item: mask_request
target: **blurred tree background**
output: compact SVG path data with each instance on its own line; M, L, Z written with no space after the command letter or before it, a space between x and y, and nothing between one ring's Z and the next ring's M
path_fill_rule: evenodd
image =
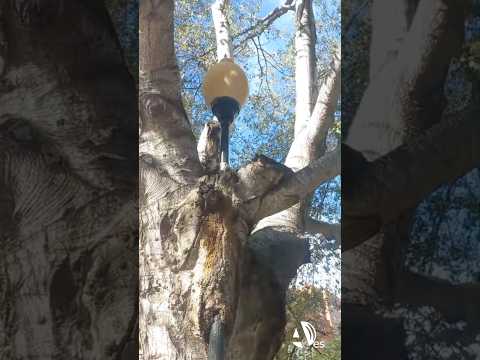
M478 283L480 271L480 212L480 171L475 169L451 184L446 184L431 194L416 208L413 222L409 234L409 243L404 255L405 267L410 271L454 284ZM436 310L431 306L415 307L395 304L394 309L382 310L384 317L401 320L406 333L405 345L411 359L477 359L480 352L480 334L466 330L465 322L450 323ZM372 38L372 1L356 0L348 0L341 3L343 20L342 25L342 136L346 137L350 125L369 83L369 50ZM446 107L443 114L444 119L451 117L461 119L466 109L473 104L478 103L479 70L480 18L480 1L474 0L472 9L465 24L465 38L462 53L451 62L443 90L446 101ZM344 300L350 296L351 289L344 290ZM360 274L359 278L366 278L371 275ZM477 319L468 319L475 323Z

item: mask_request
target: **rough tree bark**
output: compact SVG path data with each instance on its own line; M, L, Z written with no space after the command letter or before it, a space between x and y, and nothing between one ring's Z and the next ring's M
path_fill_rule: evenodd
M226 337L226 358L238 360L249 359L267 360L273 358L281 343L285 321L285 292L299 265L309 259L306 245L298 236L298 229L280 224L254 228L260 220L293 206L307 197L323 182L339 174L340 165L339 149L319 158L312 156L314 144L321 144L333 117L331 101L336 104L339 90L325 90L309 126L302 131L303 139L310 142L306 161L292 168L275 162L263 156L258 156L250 163L236 171L229 169L219 172L215 161L209 162L207 157L218 149L218 135L212 122L206 125L198 147L198 156L190 125L182 106L173 43L173 1L142 2L140 12L140 162L141 185L140 202L141 237L140 244L141 287L140 292L140 338L141 354L144 359L206 359L209 334L213 323L219 319L223 324ZM225 1L216 1L212 12L225 19ZM332 80L326 81L324 86L338 88L338 60ZM223 47L232 48L220 40L217 50L221 59L225 53ZM297 145L292 147L292 157L301 155ZM214 20L223 29L226 22Z
M137 131L136 90L132 76L128 72L110 19L102 1L33 1L9 0L0 3L0 187L0 223L2 244L0 252L0 359L126 359L135 356L137 337L137 287L138 283L136 201L137 175Z

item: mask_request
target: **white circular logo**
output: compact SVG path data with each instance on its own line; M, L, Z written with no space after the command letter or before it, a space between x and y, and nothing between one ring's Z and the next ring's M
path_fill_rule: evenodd
M307 346L311 346L315 343L316 337L317 336L316 331L313 325L308 322L304 321L301 321L301 324L304 336L306 340ZM303 348L303 343L300 341L293 341L293 345L297 346L299 348ZM300 337L298 330L299 329L295 329L293 336L294 339L299 339Z

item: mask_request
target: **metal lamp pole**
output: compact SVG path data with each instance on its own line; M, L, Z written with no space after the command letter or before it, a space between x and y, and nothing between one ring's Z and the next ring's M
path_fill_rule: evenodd
M221 127L221 157L220 168L223 170L229 167L229 128L235 117L238 114L240 107L239 103L234 99L230 97L225 96L225 97L216 98L212 104L212 109L213 113L217 118L220 123Z

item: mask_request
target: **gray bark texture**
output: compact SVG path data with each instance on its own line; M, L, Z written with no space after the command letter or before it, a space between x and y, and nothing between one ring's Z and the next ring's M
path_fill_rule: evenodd
M108 13L102 2L69 0L42 1L6 0L0 3L0 230L0 359L132 359L137 352L138 296L138 224L136 220L137 188L137 119L135 82L127 67Z

